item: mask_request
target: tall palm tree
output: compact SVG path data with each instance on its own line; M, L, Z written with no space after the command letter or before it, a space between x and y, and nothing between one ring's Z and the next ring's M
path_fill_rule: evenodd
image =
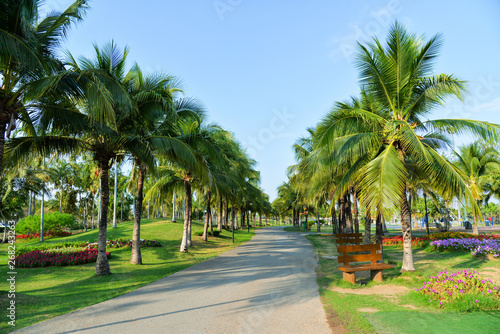
M0 173L3 167L4 149L6 141L10 136L19 121L28 127L37 118L36 114L45 96L60 93L62 89L67 92L73 90L76 83L63 74L64 70L63 64L56 58L56 50L72 24L81 20L88 7L85 0L77 0L62 13L52 12L41 20L38 13L42 0L6 0L0 2L0 118ZM0 213L2 209L2 204L0 200Z
M377 112L363 109L361 103L338 103L332 112L322 121L323 133L322 144L333 146L338 153L338 162L349 158L353 163L339 185L338 191L345 192L355 179L359 180L361 199L366 207L381 210L385 207L400 207L401 212L404 249L402 271L414 271L412 251L410 212L407 195L410 164L428 175L434 189L445 197L463 193L469 202L475 200L466 185L462 173L438 153L436 149L447 147L446 134L468 132L487 139L496 138L499 129L497 125L479 121L455 119L425 120L427 114L450 97L462 98L465 83L451 75L432 75L433 62L437 56L442 39L436 35L426 42L412 34L408 33L404 27L397 23L392 26L385 46L376 39L371 44L359 46L357 64L363 89L368 97L377 105ZM478 213L478 207L474 202L473 210Z
M18 159L28 152L35 150L42 154L53 151L60 153L81 152L87 152L91 154L98 167L98 172L100 179L100 204L101 212L99 224L98 251L98 256L96 264L96 275L105 275L111 273L106 255L107 223L107 217L109 198L109 169L117 156L129 153L153 164L153 158L145 148L142 142L135 137L128 134L126 130L141 117L123 83L128 49L121 52L112 41L101 48L94 46L96 56L92 59L81 57L78 62L69 54L67 62L73 74L80 77L82 86L83 94L73 101L62 101L65 112L59 113L57 108L49 108L43 112L40 122L40 128L51 131L50 135L44 135L33 137L14 138L9 148L9 153L14 159Z
M459 148L459 152L454 152L456 160L455 163L458 167L467 177L467 185L477 203L479 201L486 195L485 188L488 182L491 178L491 175L500 171L500 157L498 151L492 147L485 147L483 143L475 142L468 145L464 145ZM473 233L477 235L478 233L478 228L477 224L478 217L474 215Z
M175 93L179 91L178 84L172 76L157 73L152 75L145 75L137 64L126 74L125 83L141 117L136 120L126 131L137 138L148 152L148 156L153 156L155 152L172 161L179 161L192 168L197 168L197 160L190 147L180 138L179 123L189 117L197 119L203 112L199 104L194 99L180 99L174 100ZM140 251L140 226L143 202L143 195L144 181L148 167L147 161L142 160L140 156L133 156L134 163L137 168L137 199L134 218L134 226L132 242L132 249L131 264L142 264L142 259ZM154 167L149 164L149 168Z

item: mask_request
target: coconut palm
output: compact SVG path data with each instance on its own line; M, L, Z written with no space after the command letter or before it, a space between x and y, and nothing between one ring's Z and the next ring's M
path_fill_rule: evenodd
M172 161L179 161L193 169L197 168L197 160L190 147L181 139L178 124L188 117L197 119L202 115L203 111L199 104L194 99L178 99L174 101L174 95L178 90L176 80L171 76L158 73L146 76L137 64L127 74L124 82L141 116L125 131L139 140L147 151L149 156L153 156L157 152ZM131 264L142 264L142 259L140 251L140 226L143 202L143 195L144 181L147 170L153 166L142 160L141 155L133 157L137 173L137 199L134 218L134 225L132 241L132 249Z
M445 135L467 132L489 139L495 138L500 128L496 125L479 121L455 119L425 120L426 115L450 97L462 98L465 89L464 82L451 75L432 75L433 62L438 54L442 39L436 35L426 42L405 30L399 23L392 25L385 47L377 38L371 44L359 46L357 62L364 94L377 105L376 112L362 108L363 103L338 103L329 115L322 121L323 133L321 144L332 147L337 151L337 162L341 163L347 159L353 162L342 180L337 191L345 192L355 180L359 180L361 199L366 207L380 211L385 207L399 206L401 210L404 249L402 271L414 271L411 236L410 213L407 195L410 164L427 175L432 182L432 188L445 197L464 193L469 202L475 200L466 185L462 173L438 153L436 149L448 147ZM478 213L478 206L474 204L473 209Z
M38 0L6 0L0 2L0 118L0 172L2 171L4 154L4 145L19 121L28 127L37 117L38 108L44 97L56 93L72 91L75 87L75 81L64 74L64 69L61 62L56 59L56 50L72 24L81 20L88 7L85 0L77 0L62 13L53 12L40 20L38 11L43 1ZM0 200L0 213L2 209L2 204Z
M477 203L487 194L485 191L489 180L491 180L491 176L500 171L500 157L498 151L492 147L485 147L483 143L475 142L468 145L464 145L459 148L459 152L454 152L456 160L455 163L458 167L467 177L467 185ZM477 223L478 217L474 216L473 234L478 234L478 228Z
M67 62L73 74L80 77L83 94L73 101L63 100L59 102L65 113L59 113L57 107L51 107L44 110L40 119L40 128L50 130L50 135L43 133L39 136L33 137L13 138L9 147L9 155L18 160L32 150L42 154L55 151L61 154L75 152L88 152L97 164L100 181L100 204L101 212L99 224L98 251L98 256L96 264L96 275L105 275L111 273L106 255L107 217L109 198L109 169L117 156L129 153L138 156L152 164L152 157L137 138L129 135L126 131L140 116L126 89L122 84L125 75L126 57L129 50L120 51L114 43L109 43L101 48L94 46L96 56L92 59L82 57L78 62L69 54Z

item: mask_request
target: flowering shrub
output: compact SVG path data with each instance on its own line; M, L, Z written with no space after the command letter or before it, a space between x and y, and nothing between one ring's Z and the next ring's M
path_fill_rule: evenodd
M49 233L44 233L44 238L48 238L46 239L57 237L62 237L69 236L73 233L69 232L63 231L57 231L59 232ZM31 234L22 234L16 235L16 239L25 239L40 238L40 234L38 233L35 233Z
M476 236L468 233L458 232L442 232L440 233L435 233L419 237L412 236L412 245L416 247L422 247L428 245L433 240L447 240L454 239L458 240L463 239L488 240L500 240L500 235L493 235L481 234ZM400 234L399 236L383 238L383 245L390 246L403 246L403 238Z
M402 246L403 244L403 238L400 234L399 236L384 238L383 239L383 245L386 246ZM412 245L415 247L422 247L426 244L427 238L419 237L412 237Z
M37 250L18 256L15 260L18 267L27 267L31 268L36 267L59 266L76 265L94 262L97 260L98 250L88 248L83 250L66 252L61 251L57 252ZM106 252L107 257L109 257L111 253Z
M48 243L30 246L26 246L16 247L16 256L19 256L30 252L36 250L44 251L53 250L59 250L69 248L87 248L88 246L88 242L63 242L65 243L47 244Z
M436 276L429 276L429 281L424 282L420 288L413 288L417 293L428 297L430 302L441 308L456 308L464 310L475 310L473 309L487 310L500 309L500 289L499 285L490 280L482 279L479 274L472 270L464 270L449 274L447 271L441 272Z
M466 239L456 239L434 240L430 244L433 248L441 251L446 250L472 251L471 252L473 256L479 256L489 254L493 255L496 258L500 256L500 239L480 239L468 238Z

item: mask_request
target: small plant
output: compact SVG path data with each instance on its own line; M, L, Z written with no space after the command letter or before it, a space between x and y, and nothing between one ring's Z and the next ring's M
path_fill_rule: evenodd
M213 236L215 237L219 237L220 235L220 231L215 231L217 230L213 231Z
M476 271L472 270L464 270L449 274L447 271L439 272L438 276L429 276L429 281L424 282L420 288L414 288L415 292L428 298L430 303L440 308L447 309L452 309L460 311L487 310L495 310L500 309L500 287L491 280L482 279Z

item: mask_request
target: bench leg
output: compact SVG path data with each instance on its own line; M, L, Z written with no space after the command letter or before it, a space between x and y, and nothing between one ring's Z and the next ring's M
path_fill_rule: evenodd
M371 275L371 279L374 281L378 282L382 282L383 278L383 270L372 270L370 271Z
M343 280L349 282L353 284L355 284L355 272L343 272Z

